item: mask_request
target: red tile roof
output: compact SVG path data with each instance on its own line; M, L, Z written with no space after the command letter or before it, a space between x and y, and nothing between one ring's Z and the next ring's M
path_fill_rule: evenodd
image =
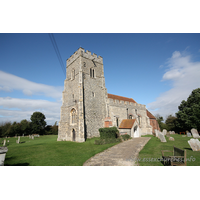
M157 119L147 110L146 109L147 113L147 116L151 119Z
M135 123L136 119L126 119L122 120L122 121L119 127L119 128L124 129L131 129L132 128L134 123Z
M110 94L108 94L108 98L115 99L113 100L126 101L136 103L136 101L135 101L131 98L129 98L121 96Z

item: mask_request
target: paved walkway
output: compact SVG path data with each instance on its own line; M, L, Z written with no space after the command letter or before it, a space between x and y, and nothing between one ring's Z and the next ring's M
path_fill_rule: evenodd
M136 166L138 165L136 161L139 153L140 151L151 138L152 137L142 137L138 138L134 138L130 140L120 143L100 153L99 153L92 157L83 164L83 166Z

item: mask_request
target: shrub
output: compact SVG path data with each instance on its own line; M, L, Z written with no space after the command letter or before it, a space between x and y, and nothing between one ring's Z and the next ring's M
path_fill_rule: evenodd
M130 135L126 134L125 135L121 135L121 137L122 137L124 141L130 139L131 138Z
M108 128L100 128L99 130L100 134L100 138L102 139L111 138L117 138L118 136L119 131L118 130L116 127L112 127Z
M95 140L95 143L93 144L100 145L107 144L121 142L121 138L105 138L107 139L103 139Z

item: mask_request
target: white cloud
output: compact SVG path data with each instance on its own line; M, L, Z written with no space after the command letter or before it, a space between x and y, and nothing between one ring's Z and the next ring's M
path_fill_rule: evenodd
M45 100L25 99L14 98L8 97L0 97L0 122L12 121L11 122L15 121L19 122L23 119L30 120L31 115L36 111L42 112L46 117L46 122L49 124L53 124L57 121L59 121L60 115L60 110L62 103L61 99L62 95L63 87L56 87L43 84L36 83L2 71L0 71L0 91L11 92L15 90L22 91L26 96L39 95L55 98L55 102Z
M30 119L30 118L33 113L33 112L38 111L42 112L46 117L46 123L54 125L55 121L59 121L60 117L60 110L62 103L60 102L52 102L45 100L22 99L6 97L7 98L0 97L0 105L2 109L0 109L0 121L2 122L11 121L11 122L15 121L19 122L23 119L31 120Z
M193 90L200 87L200 62L195 62L191 61L191 56L183 56L179 51L175 51L172 55L172 57L168 59L167 66L168 70L166 72L163 76L162 81L166 81L167 80L172 82L172 89L163 93L157 98L155 102L149 103L147 106L149 110L151 110L152 113L157 114L157 113L164 117L165 117L170 114L174 114L178 111L178 107L180 104L182 100L186 100Z
M43 84L36 83L25 79L8 73L1 71L0 72L0 90L7 91L5 92L10 92L14 90L21 90L24 94L28 96L35 95L44 95L48 97L56 98L57 99L61 99L62 95L63 87L56 87Z

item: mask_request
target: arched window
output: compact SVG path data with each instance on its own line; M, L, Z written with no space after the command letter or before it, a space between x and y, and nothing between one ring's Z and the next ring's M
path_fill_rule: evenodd
M133 119L133 115L129 115L129 119Z
M76 110L73 108L71 111L71 123L74 124L75 122L76 114Z
M119 125L119 119L120 118L116 117L116 122L117 128Z
M138 118L139 126L141 122L141 118L138 114Z
M93 78L94 78L94 69L90 68L90 77Z

